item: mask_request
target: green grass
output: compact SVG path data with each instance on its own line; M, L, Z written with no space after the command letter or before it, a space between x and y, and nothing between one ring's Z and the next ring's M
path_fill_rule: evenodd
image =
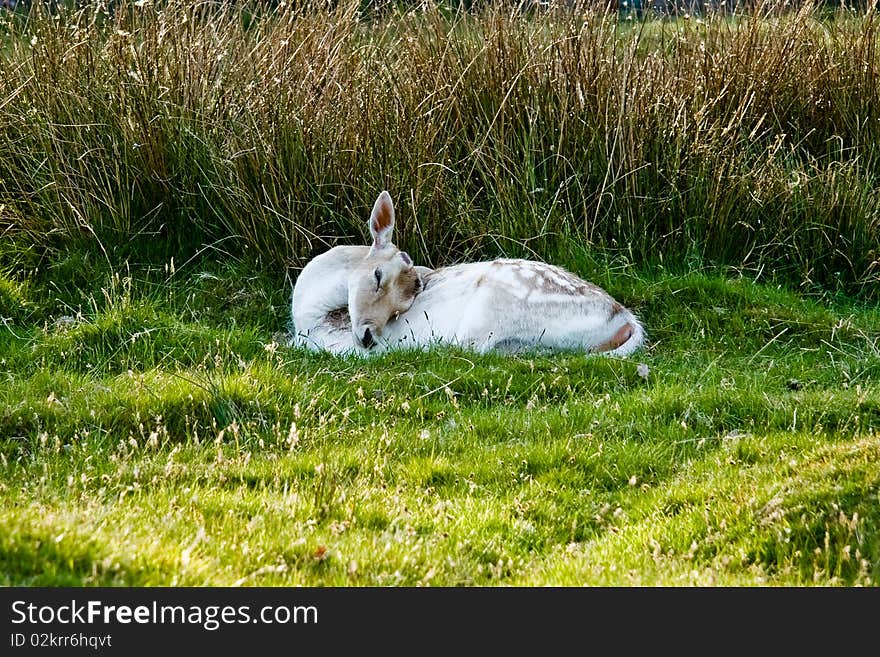
M30 12L0 14L0 502L0 585L761 585L876 586L880 577L880 110L880 34L876 14L800 9L639 23L580 6L522 13L496 2L465 13L427 5L415 10L377 3L301 4L251 14L240 2L206 6L170 0L50 11L38 1ZM335 243L362 243L368 211L381 188L391 190L397 212L396 240L418 263L433 266L500 255L534 257L562 265L603 287L644 319L649 345L627 360L578 355L478 355L450 348L356 360L286 348L291 279L307 260Z
M130 270L123 282L106 270L102 298L69 290L62 304L49 275L21 284L5 283L22 308L0 333L0 570L3 584L22 585L876 585L880 565L880 311L840 299L813 299L718 272L606 271L616 295L643 315L652 339L647 350L625 360L575 355L501 357L447 349L424 354L394 353L367 360L306 353L275 342L288 314L285 287L252 266L201 263L186 274ZM650 367L646 379L635 369L640 362Z

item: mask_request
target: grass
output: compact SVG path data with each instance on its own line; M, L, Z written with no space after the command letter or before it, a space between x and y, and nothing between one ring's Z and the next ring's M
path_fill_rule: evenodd
M582 585L877 586L880 570L880 326L877 236L880 232L877 23L875 13L769 12L639 22L579 7L520 13L495 3L464 13L429 4L414 11L382 5L284 6L263 13L169 0L52 11L40 2L28 13L5 13L0 34L0 531L0 585L441 585ZM391 189L398 212L397 241L424 265L503 255L548 259L602 286L645 320L649 346L628 360L578 355L477 355L452 348L355 360L285 347L292 276L310 257L336 243L361 243L367 211L381 188Z
M682 275L631 270L615 277L615 293L645 316L652 338L649 349L629 360L579 356L481 356L457 350L390 354L366 360L317 355L279 345L273 332L287 321L287 298L276 281L250 267L204 263L188 275L141 272L119 285L108 269L105 298L57 299L49 277L19 289L24 314L0 333L0 357L7 371L0 386L0 559L3 585L84 585L875 585L880 571L880 311L848 301L820 302L781 289L711 272Z
M840 291L878 299L880 67L876 13L830 12L805 4L795 12L764 11L684 20L628 21L584 6L523 13L499 2L457 13L429 3L416 10L379 3L281 6L254 16L242 2L229 7L173 1L94 4L53 14L39 1L28 15L10 14L0 32L0 130L7 145L0 154L0 231L17 246L8 250L22 267L81 242L99 242L109 251L127 249L131 261L184 261L208 244L233 256L258 256L279 275L347 237L363 234L362 212L384 188L392 191L398 210L397 240L420 262L432 265L517 251L551 259L560 240L616 251L640 262L742 267L763 278L814 291Z

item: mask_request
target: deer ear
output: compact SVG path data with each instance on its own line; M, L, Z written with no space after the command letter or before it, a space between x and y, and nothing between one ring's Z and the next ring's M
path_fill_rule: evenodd
M370 233L373 239L373 248L380 249L391 243L391 237L395 222L395 213L391 197L387 191L382 191L375 203L369 221L369 227Z
M416 296L423 291L424 287L424 282L420 274L416 271L416 276L411 279L411 286L409 291L412 296Z

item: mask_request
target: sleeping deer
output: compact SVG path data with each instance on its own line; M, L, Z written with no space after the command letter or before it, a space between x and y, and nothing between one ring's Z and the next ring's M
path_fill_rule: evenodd
M396 215L390 195L383 191L375 202L368 225L374 243L368 247L336 247L309 262L295 284L292 307L296 343L337 352L370 350L452 344L482 352L491 350L518 351L531 349L576 350L625 357L644 343L645 331L637 318L602 289L557 266L529 260L503 259L454 265L433 270L412 265L410 257L391 242Z
M309 261L298 276L293 291L291 311L294 330L291 345L342 353L364 350L354 339L349 311L350 289L356 288L361 277L369 275L369 286L381 284L382 296L373 295L367 307L358 314L364 321L383 326L392 318L406 312L421 289L423 277L432 270L414 265L408 254L387 243L378 243L374 234L374 244L370 246L337 246ZM377 233L389 218L393 229L394 213L389 194L384 191L375 204L370 220L370 233ZM361 338L370 341L362 332Z

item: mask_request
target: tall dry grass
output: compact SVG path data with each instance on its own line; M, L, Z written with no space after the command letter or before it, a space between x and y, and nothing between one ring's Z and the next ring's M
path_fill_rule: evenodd
M186 256L208 245L232 254L257 253L271 267L296 266L334 242L361 242L367 212L380 189L390 189L398 208L397 242L426 264L525 251L549 258L564 240L625 253L637 262L731 265L796 284L880 296L880 64L876 13L827 14L809 5L787 12L757 10L721 17L632 21L586 6L525 12L499 2L461 13L429 3L414 9L363 9L358 2L251 10L241 5L170 0L52 12L38 2L28 15L7 15L0 53L0 232L18 264L33 261L22 256L96 239L106 251Z

